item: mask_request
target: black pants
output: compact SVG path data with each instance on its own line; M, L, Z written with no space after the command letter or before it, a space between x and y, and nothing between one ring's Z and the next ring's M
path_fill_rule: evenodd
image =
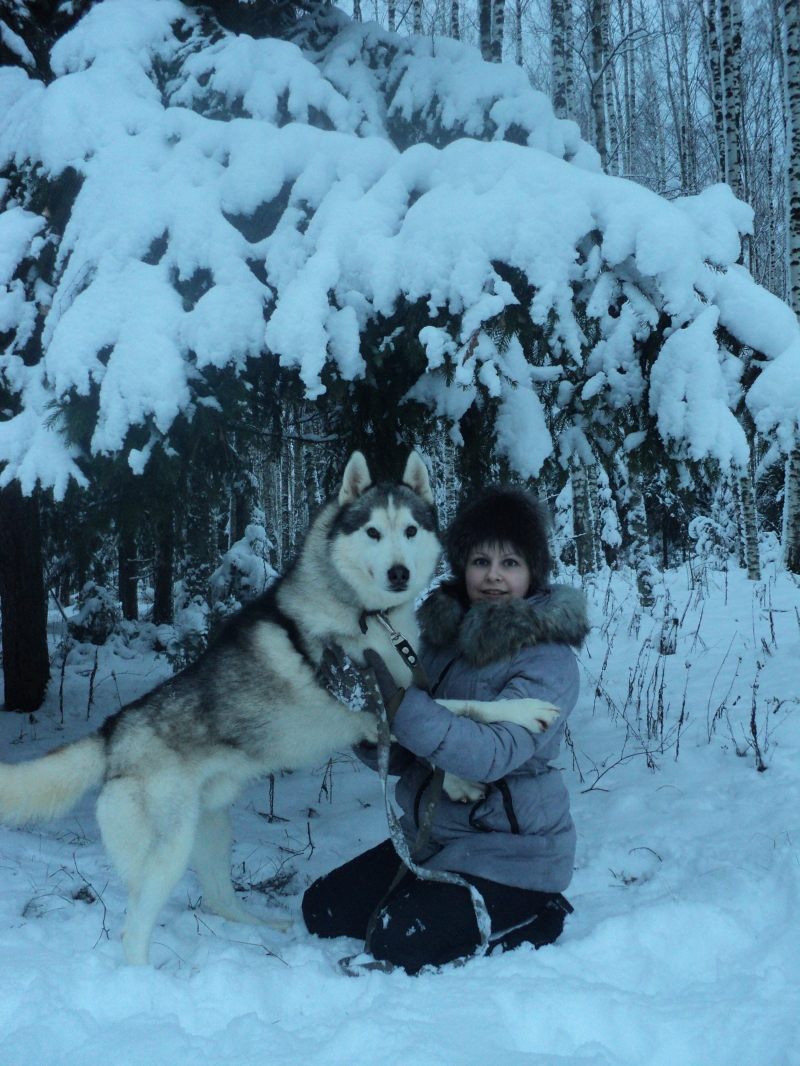
M371 950L376 959L386 960L414 974L426 965L440 965L473 954L481 941L469 891L461 886L422 880L408 872L384 904L372 935ZM369 919L387 891L401 863L389 839L315 881L305 892L302 907L305 923L310 932L325 938L347 936L364 940ZM555 941L562 931L566 914L574 910L563 896L507 886L478 876L461 875L482 893L492 923L492 951L499 946L507 950L529 941L537 948Z

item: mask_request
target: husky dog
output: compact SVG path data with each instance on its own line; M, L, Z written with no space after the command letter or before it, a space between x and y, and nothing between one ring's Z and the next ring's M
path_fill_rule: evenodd
M263 595L228 621L219 637L195 663L106 720L96 733L26 764L0 766L0 819L15 825L66 814L88 789L101 787L96 813L103 840L128 890L127 914L122 937L127 962L147 964L152 930L162 908L188 865L199 875L204 909L228 919L261 924L237 900L230 877L232 834L228 808L246 784L271 772L317 764L336 750L378 738L374 715L350 710L327 691L317 673L325 648L336 642L355 663L363 663L366 648L381 654L400 685L408 686L411 675L374 615L382 611L412 642L417 638L413 602L433 577L440 551L432 493L425 464L415 451L410 455L401 484L373 484L363 455L356 451L349 460L338 496L326 502L314 520L294 566ZM534 699L482 704L449 701L449 709L487 721L513 720L539 733L557 716L555 709Z

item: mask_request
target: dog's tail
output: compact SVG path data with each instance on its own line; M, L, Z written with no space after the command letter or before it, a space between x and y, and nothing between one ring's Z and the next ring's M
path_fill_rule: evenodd
M15 765L0 764L0 821L14 826L41 820L47 820L68 813L88 790L102 783L106 767L105 743L101 737L95 734L58 749L41 758Z

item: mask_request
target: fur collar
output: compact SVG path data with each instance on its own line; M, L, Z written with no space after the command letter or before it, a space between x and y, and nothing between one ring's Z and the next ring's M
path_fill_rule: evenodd
M479 668L509 658L523 648L543 643L564 643L575 646L581 645L589 630L585 595L580 590L566 585L552 585L546 592L538 592L526 600L517 600L501 605L480 602L467 610L457 596L454 588L445 584L434 590L421 605L418 615L422 636L430 648L440 650L453 645L470 665Z

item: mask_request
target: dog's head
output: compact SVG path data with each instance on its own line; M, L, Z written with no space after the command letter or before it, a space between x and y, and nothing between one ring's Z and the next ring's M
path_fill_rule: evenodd
M416 450L409 457L401 483L373 484L365 458L360 452L354 452L347 463L338 497L339 508L328 534L331 541L331 556L338 573L353 590L366 610L385 610L416 597L430 583L441 551L435 508L427 468Z

